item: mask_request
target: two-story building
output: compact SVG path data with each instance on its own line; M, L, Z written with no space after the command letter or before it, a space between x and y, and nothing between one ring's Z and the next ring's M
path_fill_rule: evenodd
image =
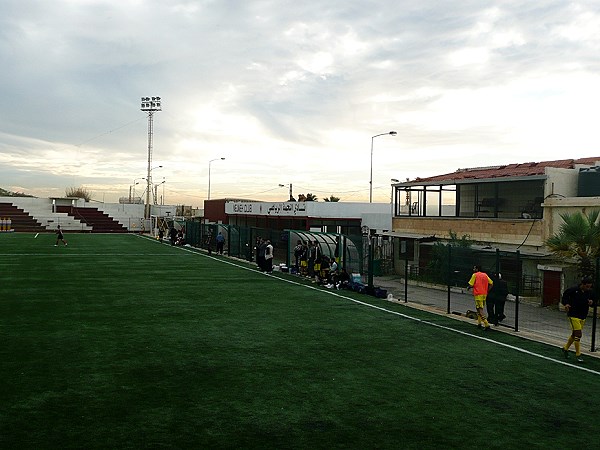
M466 236L483 248L520 252L523 257L523 273L539 278L543 287L552 279L553 289L559 289L564 265L557 261L544 245L545 240L556 233L562 223L561 213L600 209L600 157L583 158L502 165L461 169L447 174L399 182L392 185L393 201L392 236L411 249L411 266L426 266L426 246L430 246L433 239L448 241L452 236Z

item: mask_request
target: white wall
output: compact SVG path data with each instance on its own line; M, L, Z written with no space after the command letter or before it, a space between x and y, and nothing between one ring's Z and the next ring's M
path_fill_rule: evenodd
M250 202L229 201L225 203L225 212L229 215L247 215L297 217L326 218L360 218L365 214L384 214L391 215L391 208L389 203L359 203L337 202Z
M266 216L299 217L331 219L361 219L361 225L380 231L392 229L391 205L384 203L362 203L340 202L250 202L229 201L225 203L225 212L229 215L251 215Z

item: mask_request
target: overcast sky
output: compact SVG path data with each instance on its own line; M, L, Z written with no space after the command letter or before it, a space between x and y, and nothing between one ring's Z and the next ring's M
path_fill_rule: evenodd
M373 200L390 202L390 178L402 180L452 172L459 168L569 158L600 156L598 124L600 97L600 1L370 0L2 0L0 19L0 187L42 197L61 196L67 187L86 187L95 199L114 202L127 194L137 178L136 194L144 191L148 154L148 117L139 107L142 96L161 96L163 111L154 115L153 168L153 182L164 181L164 202L200 206L208 194L209 160L225 157L211 163L211 198L237 197L271 201L286 201L288 190L277 185L292 183L294 195L311 192L320 199L334 195L345 201L369 201L370 146L373 141ZM397 136L372 136L394 130Z

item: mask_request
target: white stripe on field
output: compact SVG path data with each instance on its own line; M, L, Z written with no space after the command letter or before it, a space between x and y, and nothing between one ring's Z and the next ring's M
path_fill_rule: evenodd
M484 341L542 359L570 367L596 375L600 375L600 372L578 365L561 360L549 357L512 345L496 341L489 338L454 329L453 328L410 316L405 314L348 297L333 291L325 290L284 278L265 273L264 275L284 282L334 296L364 306L411 320L465 336L477 339ZM201 255L219 262L259 274L255 269L238 264L232 261L207 255L203 253L184 247L177 247L183 250L197 255Z

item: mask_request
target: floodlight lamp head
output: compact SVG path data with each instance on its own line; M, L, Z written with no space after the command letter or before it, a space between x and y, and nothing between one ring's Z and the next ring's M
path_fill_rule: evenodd
M141 100L141 110L144 111L150 111L152 112L157 111L161 111L161 98L159 97L142 97Z
M390 131L389 134L393 136L397 135L397 132L395 131Z

